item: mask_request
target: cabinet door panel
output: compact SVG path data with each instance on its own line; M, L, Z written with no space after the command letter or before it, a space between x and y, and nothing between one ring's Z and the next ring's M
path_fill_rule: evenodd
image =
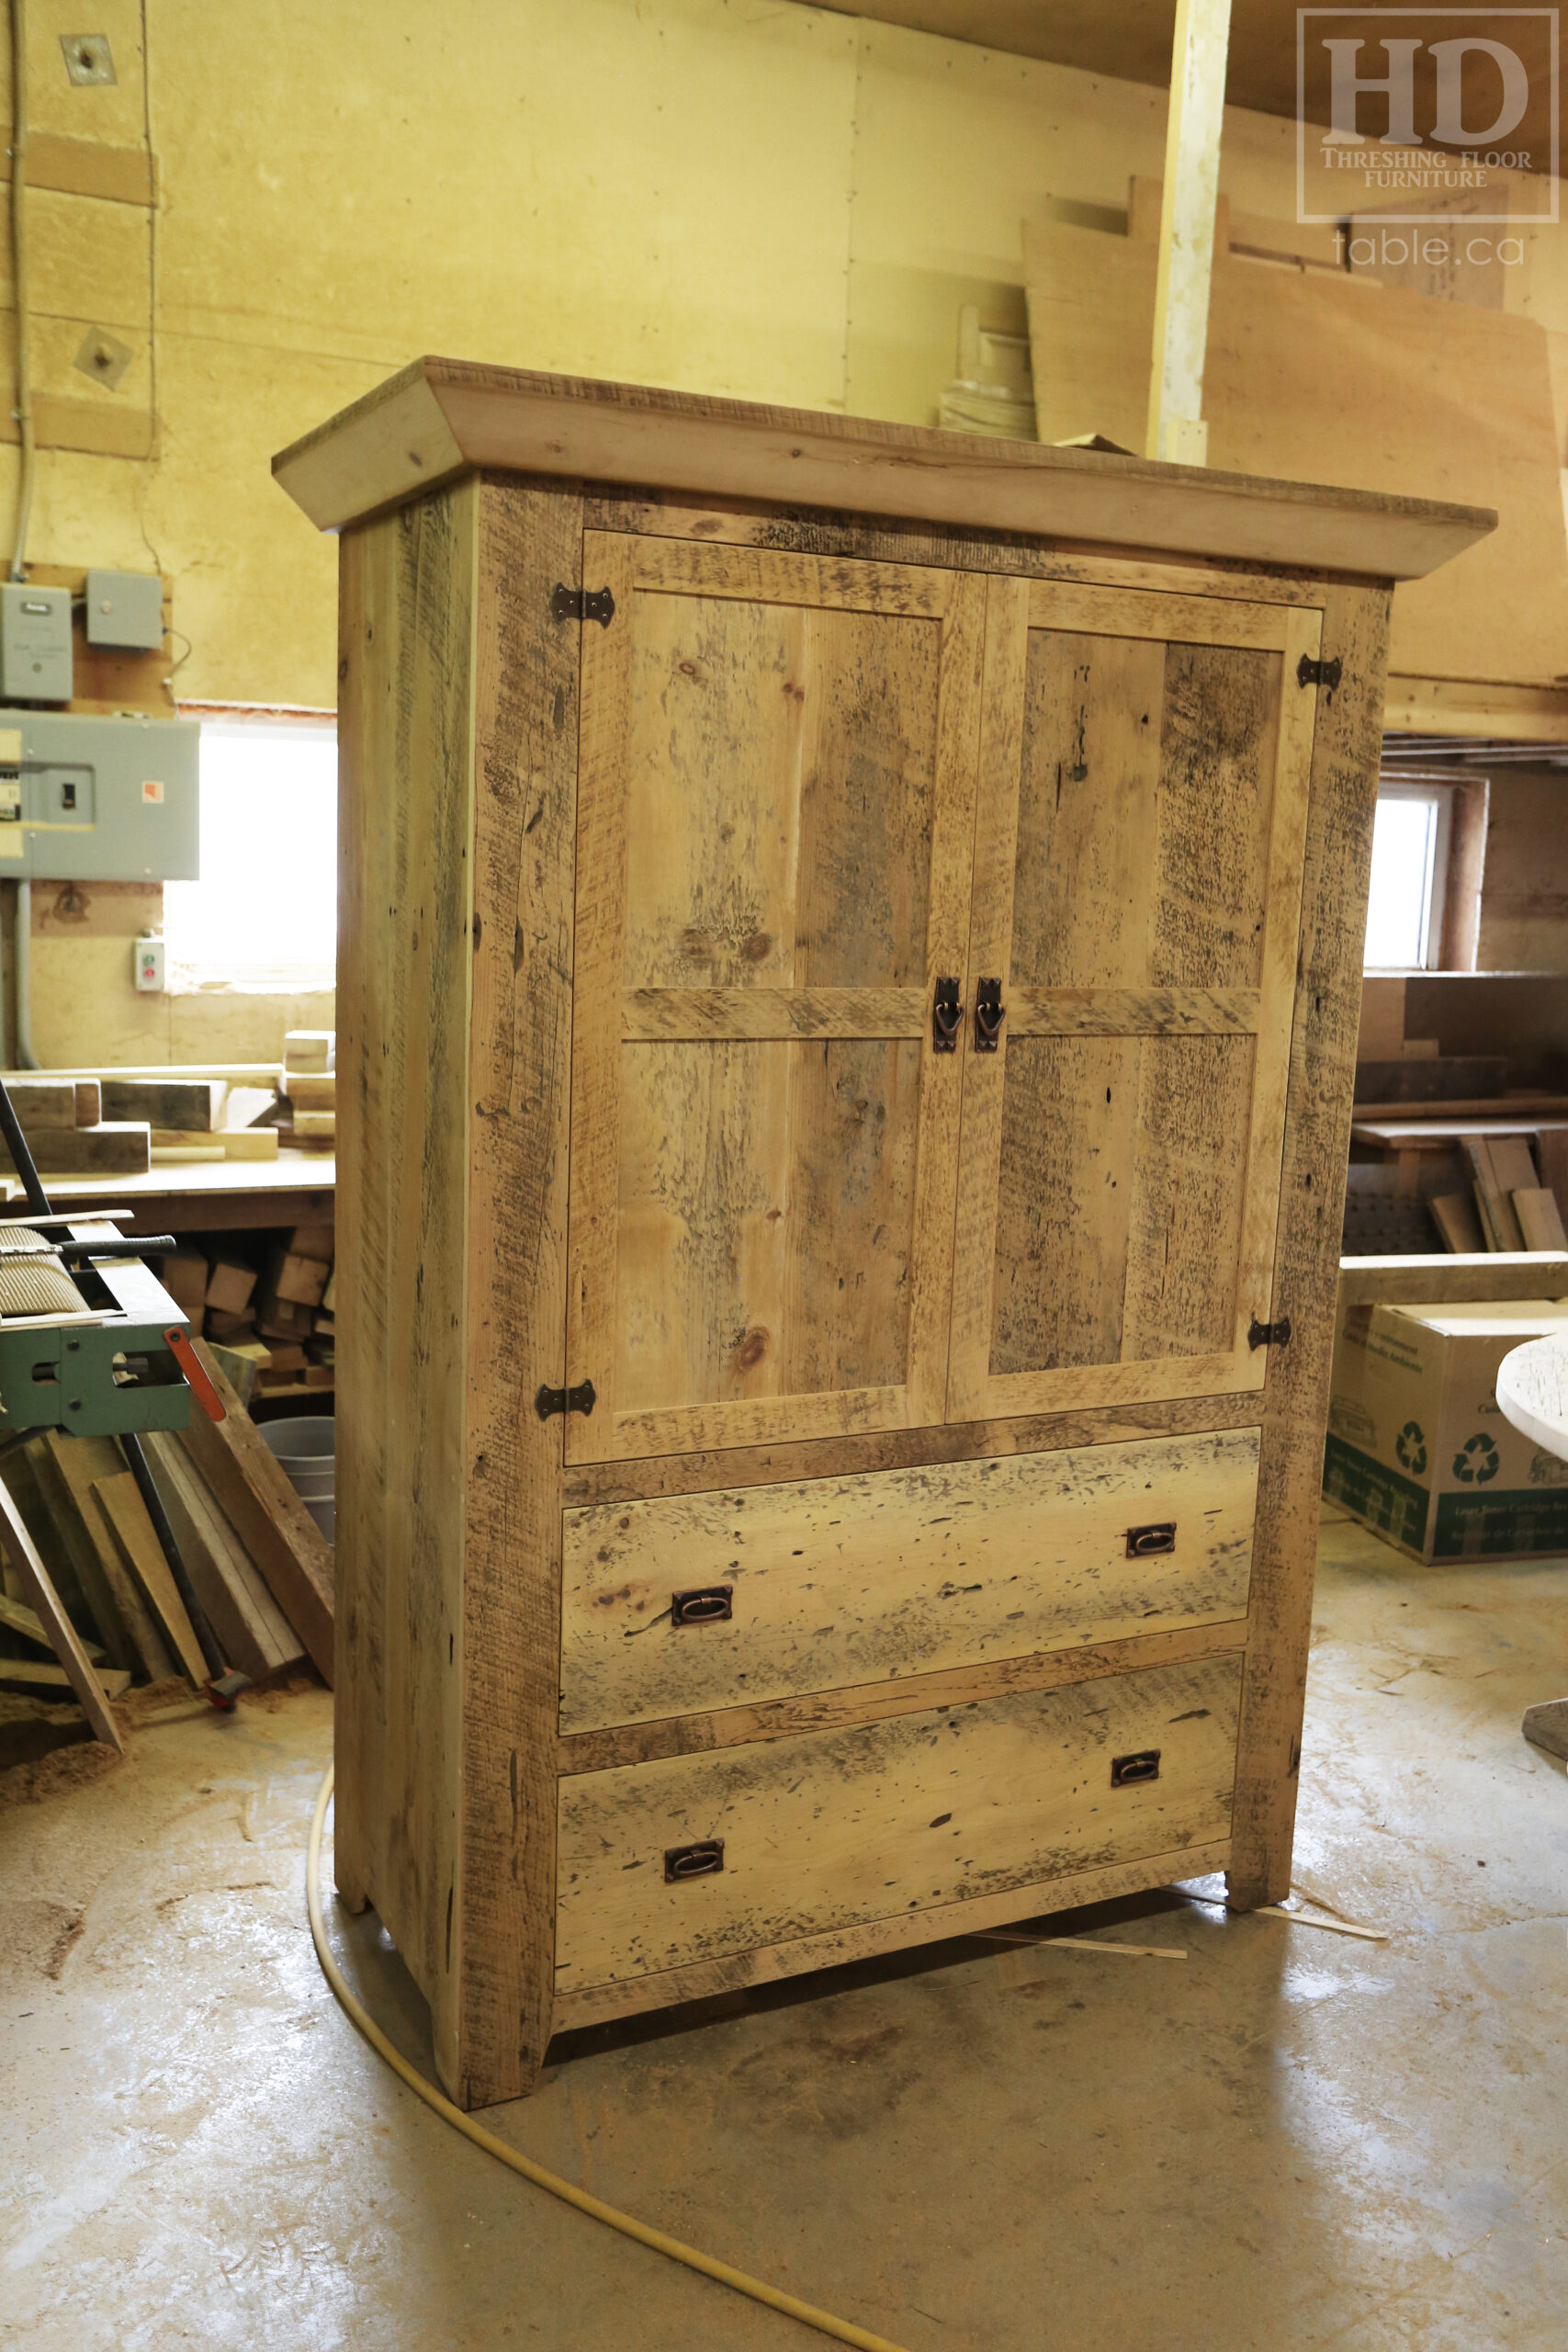
M594 1382L594 1413L569 1421L569 1457L583 1460L941 1419L944 1405L962 1057L931 1054L930 1008L933 978L964 968L986 582L964 575L589 534L583 575L613 588L614 622L585 633L570 1195L570 1380Z
M993 582L968 990L1000 978L1007 1009L998 1052L967 1053L949 1417L957 1419L1257 1387L1266 1364L1246 1338L1253 1316L1269 1320L1314 691L1298 684L1296 664L1319 646L1317 613L1170 599L1163 635L1160 597Z

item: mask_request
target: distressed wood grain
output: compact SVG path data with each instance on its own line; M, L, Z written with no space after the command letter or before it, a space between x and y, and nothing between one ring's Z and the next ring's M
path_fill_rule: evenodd
M939 1418L943 1407L960 1069L930 1051L930 976L962 965L967 910L985 583L945 572L930 582L892 570L589 536L584 562L616 595L615 625L586 643L574 1038L570 1377L593 1379L598 1403L567 1435L573 1461L815 1429L824 1432Z
M796 1479L806 1480L936 1463L1111 1443L1140 1438L1258 1426L1263 1415L1260 1393L1241 1392L1205 1397L1138 1399L1100 1408L1084 1407L1044 1416L1018 1415L985 1421L952 1422L920 1430L885 1430L829 1439L795 1438L751 1447L730 1447L599 1464L567 1465L562 1487L563 1502L572 1508Z
M804 1935L787 1942L585 1988L557 1991L557 2025L563 2033L641 2012L739 1991L750 1985L838 1966L920 1944L939 1944L1143 1890L1203 1876L1224 1869L1230 1851L1229 1840L1221 1839L1124 1863L1071 1871L1060 1877L948 1905L933 1905L860 1927Z
M932 1671L1245 1614L1257 1466L1256 1433L1242 1431L898 1471L567 1512L563 1540L560 1728L565 1733ZM719 1623L674 1626L672 1594L699 1587L724 1588L733 1614ZM1153 1522L1175 1524L1175 1548L1154 1557L1129 1557L1129 1530Z
M1245 1649L1247 1621L1243 1616L1164 1633L1131 1634L1107 1643L999 1659L988 1664L930 1672L900 1680L868 1683L567 1735L557 1743L558 1766L563 1776L689 1754L978 1702L1015 1692L1044 1690L1155 1667L1235 1654Z
M930 1001L925 989L629 989L623 1000L623 1039L685 1039L920 1038L930 1023Z
M437 2062L449 2086L457 2079L462 1986L452 1927L459 1867L460 1665L457 1658L463 1569L463 1382L472 669L478 486L471 481L344 536L340 568L340 935L337 1012L338 1180L336 1329L338 1356L334 1864L340 1892L352 1907L372 1902L431 2007Z
M1217 1839L1229 1833L1240 1659L1223 1657L750 1747L582 1775L561 1781L557 1984L567 1990L684 1966L783 1941ZM713 1838L724 1839L723 1871L685 1883L665 1883L666 1851ZM1138 1786L1111 1787L1114 1758L1157 1748L1158 1777Z
M1171 560L1056 538L890 517L848 516L831 510L727 498L694 502L677 492L618 492L607 485L588 485L583 514L587 528L742 547L757 547L975 571L988 574L1269 603L1316 605L1322 581L1336 574L1287 562L1262 573L1240 559L1212 556Z
M1220 1034L1253 1035L1259 1026L1261 994L1257 989L1069 989L1013 987L1007 991L1007 1031L1010 1037L1060 1035L1205 1035Z
M567 1156L578 753L579 630L546 620L554 582L580 578L581 514L572 489L485 481L479 508L468 1121L465 1123L469 1216L467 1297L465 1578L463 1593L459 2052L454 2078L465 2104L483 2105L525 2093L536 2077L550 2034L556 1810L554 1755L559 1598L561 1421L540 1421L532 1403L538 1385L563 1380L567 1293Z
M1269 1358L1230 1885L1232 1901L1243 1907L1282 1899L1290 1882L1339 1253L1360 1001L1361 964L1386 658L1388 596L1384 591L1330 588L1323 595L1322 650L1343 661L1342 683L1331 698L1317 690L1293 1004L1271 1317L1291 1317L1291 1343L1259 1351Z

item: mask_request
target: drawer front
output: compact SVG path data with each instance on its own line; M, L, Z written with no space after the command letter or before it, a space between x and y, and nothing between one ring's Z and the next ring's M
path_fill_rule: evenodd
M807 1935L1041 1883L1043 1908L1052 1878L1224 1839L1229 1835L1242 1658L1230 1656L1057 1689L567 1778L558 1786L557 1986L563 1993L749 1951ZM703 1869L721 1840L722 1868ZM1157 1752L1157 1767L1125 1765Z
M569 1734L1238 1618L1247 1612L1259 1433L1237 1430L591 1508L564 1514L560 1724Z

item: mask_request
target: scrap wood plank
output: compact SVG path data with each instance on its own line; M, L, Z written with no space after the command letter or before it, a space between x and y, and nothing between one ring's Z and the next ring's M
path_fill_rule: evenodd
M1500 1178L1494 1155L1499 1144L1513 1139L1467 1136L1460 1139L1473 1172L1475 1198L1483 1233L1491 1250L1501 1252L1518 1252L1525 1247L1517 1215Z
M50 1634L35 1611L23 1603L0 1593L0 1625L28 1640L48 1648L52 1648ZM79 1634L85 1656L97 1667L103 1663L106 1655L101 1645Z
M1225 228L1215 237L1203 384L1209 465L1222 471L1461 500L1498 510L1498 529L1434 575L1403 586L1393 611L1389 668L1422 679L1535 684L1556 677L1568 623L1568 550L1558 517L1559 457L1546 335L1537 321L1359 281L1339 271L1274 268L1234 254ZM1159 258L1156 236L1136 232L1157 214L1134 201L1126 237L1062 222L1026 222L1024 255L1038 431L1043 444L1097 430L1125 447L1142 448Z
M149 1432L142 1442L191 1577L229 1663L248 1674L254 1683L283 1674L305 1663L303 1644L277 1605L241 1541L206 1486L191 1458L171 1432Z
M6 1657L0 1660L0 1683L14 1689L44 1692L73 1690L71 1679L65 1668L55 1663ZM105 1698L111 1701L121 1698L131 1684L131 1676L128 1669L99 1667L95 1669Z
M332 1551L261 1436L209 1350L198 1340L196 1350L226 1408L226 1419L217 1424L197 1412L179 1438L329 1688L333 1679L334 1586Z
M1561 1251L1568 1248L1568 1238L1554 1193L1548 1186L1518 1188L1513 1191L1511 1197L1526 1250Z
M96 1478L117 1475L125 1465L111 1440L100 1437L68 1438L52 1430L26 1449L45 1503L60 1531L90 1608L107 1637L109 1621L123 1629L130 1654L152 1680L164 1679L176 1671L175 1661L141 1591L126 1567L93 1483Z
M1419 1255L1371 1258L1341 1257L1338 1295L1342 1304L1421 1304L1426 1305L1568 1296L1568 1254L1518 1253L1468 1256Z
M61 1604L50 1577L7 1487L0 1479L0 1542L39 1619L48 1629L51 1645L97 1738L123 1755L125 1744L117 1718L77 1634Z
M1461 1193L1435 1195L1429 1202L1430 1211L1450 1250L1457 1254L1477 1254L1486 1250L1486 1241L1473 1198Z
M94 1487L125 1560L148 1601L167 1642L175 1651L187 1676L197 1690L206 1682L208 1671L197 1637L132 1472L125 1468L112 1476L94 1481Z

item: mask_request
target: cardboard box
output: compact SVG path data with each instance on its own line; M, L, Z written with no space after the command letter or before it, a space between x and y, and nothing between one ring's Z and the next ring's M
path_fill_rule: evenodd
M1568 1552L1568 1464L1519 1435L1503 1417L1495 1400L1496 1371L1506 1354L1529 1340L1568 1329L1568 1302L1534 1300L1428 1306L1340 1306L1337 1325L1323 1492L1401 1550L1422 1563L1478 1558L1505 1559Z

